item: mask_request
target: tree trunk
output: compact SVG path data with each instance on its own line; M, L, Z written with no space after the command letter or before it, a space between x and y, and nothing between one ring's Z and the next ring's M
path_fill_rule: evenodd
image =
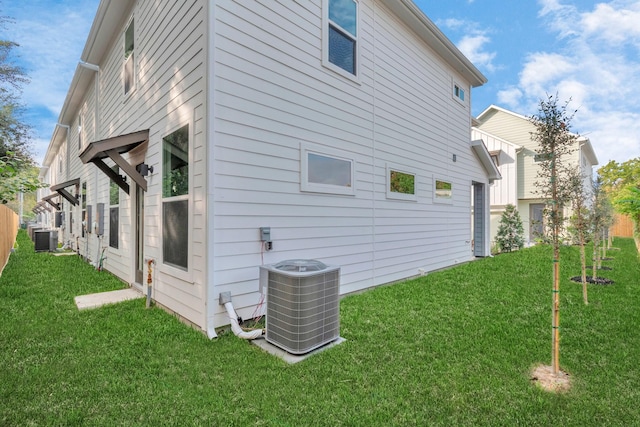
M583 292L583 296L584 304L588 305L587 285L586 272L586 258L585 247L584 236L582 232L580 234L580 246L581 268L581 275Z

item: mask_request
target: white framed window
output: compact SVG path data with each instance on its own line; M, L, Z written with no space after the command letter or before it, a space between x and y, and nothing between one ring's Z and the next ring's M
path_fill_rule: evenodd
M132 18L125 31L124 38L124 57L123 74L124 94L127 95L135 88L135 52L134 29L134 19Z
M359 42L358 38L359 28L359 0L323 0L323 65L348 78L356 79L359 74Z
M447 180L438 178L434 178L434 202L441 203L452 203L453 190L453 186L451 182Z
M452 97L458 102L462 105L467 105L467 88L454 80L452 80Z
M400 168L393 165L388 164L386 168L386 197L390 199L413 201L417 201L416 186L416 173L408 170L404 168Z
M79 115L78 118L78 129L77 127L78 133L78 150L81 151L83 146L83 136L82 119L82 115Z
M345 153L337 150L303 144L301 147L301 191L348 195L355 195L354 184L354 160Z
M162 235L163 263L170 266L183 271L189 271L190 236L189 225L189 191L190 157L189 153L190 145L189 125L186 124L163 138L162 143Z

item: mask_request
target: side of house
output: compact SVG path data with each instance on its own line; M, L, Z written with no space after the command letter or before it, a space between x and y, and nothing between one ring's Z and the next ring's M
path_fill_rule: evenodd
M217 297L229 291L240 316L249 317L260 308L259 265L294 258L311 258L341 266L341 294L406 278L489 254L489 184L500 176L484 144L471 144L471 89L487 80L410 0L317 0L304 2L202 1L157 3L149 0L101 2L43 165L52 190L60 194L65 218L61 235L94 265L103 259L105 268L142 291L151 278L154 301L215 337L215 329L230 322ZM259 227L271 227L272 247L260 241ZM58 158L68 162L64 172L52 176ZM473 204L474 228L468 218Z

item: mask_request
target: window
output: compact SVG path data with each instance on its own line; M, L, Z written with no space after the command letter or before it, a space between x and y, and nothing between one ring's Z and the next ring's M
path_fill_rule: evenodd
M124 94L127 95L134 87L134 38L134 20L132 19L125 32L124 51Z
M461 104L466 106L466 91L462 85L454 81L453 84L453 89L452 94L453 98Z
M109 190L109 206L110 204L109 213L109 246L117 249L119 246L119 205L120 187L112 181L110 181ZM119 167L115 164L111 169L117 174L119 174Z
M357 75L358 55L358 40L357 36L358 30L358 4L356 0L326 0L325 3L327 22L325 26L325 64L333 68L338 67L339 71L343 71L353 76Z
M80 193L81 201L81 206L82 212L81 216L82 220L81 225L81 235L84 239L85 235L85 230L87 230L89 225L87 223L87 185L84 181L81 186L81 195Z
M162 208L163 242L163 263L187 271L188 267L189 239L189 134L189 126L186 125L163 138L163 156L162 160L163 170L162 180L163 204Z
M301 161L301 187L302 191L353 195L354 191L353 185L354 179L353 164L353 160L348 158L338 151L332 152L326 152L334 150L321 149L323 150L315 150L308 147L302 147L301 152L302 156Z
M534 162L538 163L541 162L548 161L552 159L552 154L550 153L546 153L540 154L536 153L535 155L534 153Z
M82 143L83 145L82 138L82 116L78 116L78 150L80 151L82 148Z
M434 199L439 202L446 202L451 201L452 197L452 184L446 181L435 179Z
M387 198L406 200L417 200L416 193L416 174L411 172L402 171L394 167L387 166Z

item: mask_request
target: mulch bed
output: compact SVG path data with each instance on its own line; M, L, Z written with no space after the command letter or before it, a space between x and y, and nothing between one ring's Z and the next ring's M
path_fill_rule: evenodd
M587 283L606 286L607 285L611 285L615 283L613 280L608 279L600 277L596 277L595 279L591 276L587 276ZM572 282L582 283L582 279L581 276L575 276L570 279Z

